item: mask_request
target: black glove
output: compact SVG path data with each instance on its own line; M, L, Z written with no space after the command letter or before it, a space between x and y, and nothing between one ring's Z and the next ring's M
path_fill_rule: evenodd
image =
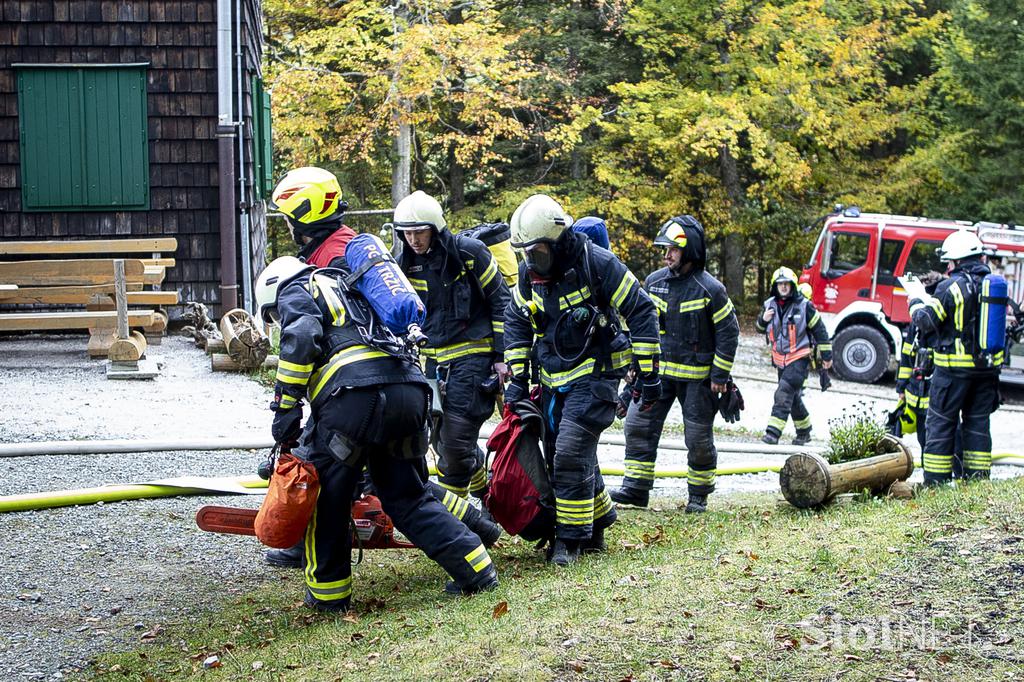
M656 372L641 376L634 385L632 391L632 399L634 403L640 403L640 411L644 412L650 409L661 398L662 390L660 377Z
M823 367L819 369L819 380L821 391L826 391L832 386L832 381L828 370Z
M726 391L719 397L719 411L724 420L729 423L739 422L740 418L740 413L745 407L743 397L735 383L730 379L726 385Z
M297 443L301 434L301 423L303 412L301 405L297 405L289 410L276 410L271 429L273 438L276 443L286 444L287 443Z
M524 377L514 377L504 389L504 401L506 405L511 405L529 398L530 388L528 379Z

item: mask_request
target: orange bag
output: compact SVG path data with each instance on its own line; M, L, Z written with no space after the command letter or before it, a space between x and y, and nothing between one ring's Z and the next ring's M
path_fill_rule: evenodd
M255 518L255 532L260 542L269 547L285 549L296 545L303 537L316 505L319 491L319 480L314 465L285 451L278 456L275 469L269 483L268 492Z

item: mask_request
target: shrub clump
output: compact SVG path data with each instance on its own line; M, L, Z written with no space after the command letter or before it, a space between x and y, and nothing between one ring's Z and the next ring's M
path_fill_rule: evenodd
M830 437L829 449L824 454L831 465L865 458L881 454L883 450L883 441L887 433L885 423L876 416L871 413L866 403L861 402L854 406L853 411L844 411L843 415L829 421Z

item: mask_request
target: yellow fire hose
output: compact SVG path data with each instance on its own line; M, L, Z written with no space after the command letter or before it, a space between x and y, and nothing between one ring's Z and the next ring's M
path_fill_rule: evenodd
M35 510L58 507L143 499L198 495L211 495L230 494L216 489L155 484L131 484L69 490L0 496L0 513ZM718 468L715 475L720 476L778 472L782 465L766 465ZM254 490L268 487L266 482L255 475L229 479L244 488ZM671 469L655 471L655 478L687 478L687 469ZM1013 464L1024 465L1024 457L1014 453L993 454L992 461L1014 460ZM601 474L607 476L623 476L625 472L622 467L601 467ZM437 470L430 466L430 475L436 475Z

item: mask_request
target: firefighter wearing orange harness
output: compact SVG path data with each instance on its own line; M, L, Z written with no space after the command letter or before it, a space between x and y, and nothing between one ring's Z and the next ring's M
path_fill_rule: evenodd
M788 419L791 415L797 433L792 444L801 445L810 442L811 424L809 413L801 398L801 391L808 375L812 350L812 338L821 355L824 369L830 369L832 364L832 352L830 340L823 321L811 302L797 288L797 277L789 267L780 267L773 274L772 296L765 303L756 323L757 330L766 333L772 351L772 365L777 368L779 384L774 397L772 413L762 441L768 444L777 444Z

